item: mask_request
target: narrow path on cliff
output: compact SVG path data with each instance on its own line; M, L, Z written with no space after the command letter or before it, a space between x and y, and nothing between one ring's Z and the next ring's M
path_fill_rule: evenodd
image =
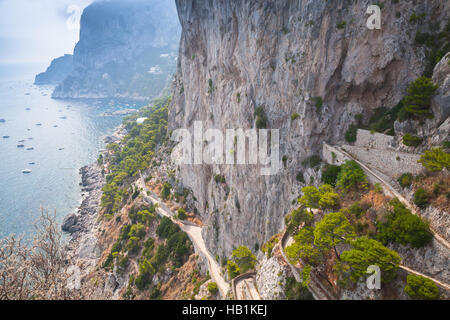
M332 146L325 143L326 146L332 150L339 152L350 159L354 160L357 163L366 171L368 172L382 183L389 191L392 195L396 197L414 214L420 216L420 213L416 209L415 205L412 204L404 197L391 185L383 179L375 172L366 165L351 155L340 147L336 146ZM437 284L445 288L450 290L450 285L410 268L400 263L400 268L405 270L411 273L425 277L433 281ZM437 242L444 246L448 249L450 249L450 245L448 241L442 237L430 226L430 230Z
M181 228L189 237L197 250L207 259L211 278L216 282L223 297L225 298L230 289L229 285L222 277L219 264L217 262L209 252L206 247L204 240L201 233L202 228L193 224L189 224L175 219L175 215L154 192L147 187L143 178L141 175L137 182L138 186L142 188L148 195L143 194L144 200L149 201L154 204L159 204L155 211L161 215L169 218Z
M412 204L403 196L392 186L371 169L366 165L351 155L340 147L336 146L333 146L326 144L325 145L332 149L341 153L350 159L354 160L357 163L365 170L377 179L391 192L393 196L397 197L408 209L410 209L413 214L420 216L420 213L416 209L415 205ZM434 236L437 241L443 245L448 249L450 249L450 244L447 240L442 237L430 226L430 229Z
M450 285L447 284L433 278L424 274L407 267L403 265L398 266L402 269L406 270L406 271L414 274L420 276L424 277L435 282L435 283L448 290L450 290Z

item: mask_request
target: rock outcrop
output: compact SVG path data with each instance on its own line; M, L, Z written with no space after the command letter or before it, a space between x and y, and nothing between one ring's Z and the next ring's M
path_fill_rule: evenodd
M36 75L34 84L39 85L53 85L61 83L67 76L71 73L73 64L73 55L69 54L65 54L64 56L54 59L46 70L45 72Z
M380 31L366 28L368 1L321 1L313 0L291 1L234 1L176 0L182 29L177 72L173 88L173 101L169 111L169 129L186 128L192 132L194 121L203 121L204 128L238 128L249 129L255 126L254 108L261 106L267 115L267 127L280 130L280 155L286 161L279 174L261 177L258 165L180 165L178 175L181 182L194 191L198 211L205 224L204 237L210 250L220 256L229 256L233 248L241 244L253 248L281 230L284 216L291 208L291 202L297 198L301 185L296 179L297 174L308 170L301 164L306 157L320 153L323 141L334 143L342 141L346 130L355 120L355 114L362 114L365 120L369 118L373 109L383 106L391 108L402 99L409 84L423 73L426 62L425 49L417 45L414 40L417 29L426 30L431 21L443 29L450 12L448 1L438 0L422 2L399 1L382 10L382 25ZM409 18L414 13L425 13L425 23L412 23ZM309 184L317 177L310 169L308 175L303 175ZM225 178L225 183L217 183L214 178L218 173Z
M137 0L125 1L114 0L110 1L97 1L88 6L83 12L80 23L80 39L74 50L73 63L73 72L54 90L53 98L95 98L118 97L137 99L146 99L158 96L165 87L175 70L176 62L176 53L178 46L180 31L175 5L171 2L160 0L153 0L149 1Z

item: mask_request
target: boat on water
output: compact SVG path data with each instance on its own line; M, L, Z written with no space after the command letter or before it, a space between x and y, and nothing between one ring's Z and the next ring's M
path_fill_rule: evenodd
M6 135L2 137L4 138L2 139L7 139L11 137L7 135Z
M34 150L34 147L30 146L31 147L27 147L26 150Z
M28 107L24 110L30 111L28 110L30 110L32 109Z
M32 170L30 169L25 169L21 171L23 172L21 173L27 174L32 172Z
M54 128L58 127L58 125L53 125Z
M64 148L60 148L58 149L59 151L64 150Z
M24 144L18 144L17 147L19 148L23 148L24 146Z
M19 140L18 143L24 143L26 141L24 140Z
M41 123L37 123L36 126L42 126L42 124Z
M6 122L6 120L2 118L0 118L0 123L2 123Z
M62 117L59 118L61 119L67 119L67 117L66 116L62 116Z
M35 165L35 162L29 162L29 165Z

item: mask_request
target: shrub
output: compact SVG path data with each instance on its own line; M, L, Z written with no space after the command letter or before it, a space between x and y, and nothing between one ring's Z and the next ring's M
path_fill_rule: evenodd
M389 201L390 209L387 216L383 219L384 221L377 221L378 239L385 244L393 242L405 245L410 245L415 248L421 248L432 240L433 236L429 228L428 223L412 213L397 199Z
M434 85L430 78L425 77L421 77L417 79L408 87L407 92L408 93L403 100L405 107L405 111L415 116L432 116L430 109L431 105L431 99L438 87L439 86Z
M433 172L438 172L443 170L443 168L450 169L450 153L445 152L442 148L433 148L430 150L428 150L423 154L418 162L422 164L424 167Z
M267 117L265 112L263 106L258 106L260 107L255 108L254 116L256 117L256 125L257 129L260 129L267 128Z
M221 183L225 184L226 182L226 180L224 176L222 175L218 175L220 174L216 175L215 175L214 179L216 183Z
M296 179L298 182L305 183L304 177L302 172L301 171L296 175Z
M315 107L317 112L319 112L323 105L323 100L321 96L318 96L313 98L314 104Z
M322 172L321 181L324 183L329 184L333 186L337 186L336 185L337 178L341 169L341 167L336 165L331 165L327 164L323 169Z
M415 147L419 146L422 142L423 139L408 133L404 135L402 139L403 144L407 146Z
M240 274L240 269L238 265L234 262L230 260L228 260L227 263L227 269L228 275L230 280L233 279Z
M291 116L291 121L293 121L299 118L301 116L297 113L293 113Z
M162 194L160 194L163 199L167 199L169 198L172 186L168 183L165 183L163 186L161 193Z
M284 166L285 168L287 163L288 157L286 155L283 155L282 160Z
M414 196L414 202L418 207L422 209L428 206L429 202L430 196L427 191L422 188L419 188L415 191Z
M367 178L360 166L353 160L346 160L344 164L341 167L341 169L338 175L336 186L342 190L347 191L354 189L366 189L368 185Z
M177 211L178 215L178 218L181 220L185 220L187 217L186 212L183 208L179 208Z
M349 213L357 217L358 218L362 217L366 212L368 208L364 208L358 201L356 202L355 202L349 207L347 209Z
M413 179L413 175L410 173L403 173L397 180L401 187L404 188L408 188L411 186Z
M250 249L244 246L239 246L239 247L232 251L232 257L238 266L242 273L246 273L249 269L253 269L256 263L256 259L255 255L253 255Z
M439 290L436 284L431 280L422 276L415 275L410 273L407 277L407 284L404 289L404 290L408 295L411 299L424 300L430 300L439 299Z
M285 295L287 300L314 300L314 298L310 291L305 287L300 284L302 283L297 282L295 278L293 277L289 277L288 279L287 277L285 288L284 287Z
M209 284L208 282L207 288L210 294L213 295L217 294L218 290L218 287L216 282L210 282Z
M341 30L345 28L346 24L346 21L340 21L340 22L336 24L337 29Z
M357 137L357 129L358 129L356 125L352 124L345 133L345 135L344 137L347 142L352 143L356 141Z
M308 157L302 162L303 167L304 166L307 167L314 168L320 165L321 161L321 160L320 156L316 155L312 155Z

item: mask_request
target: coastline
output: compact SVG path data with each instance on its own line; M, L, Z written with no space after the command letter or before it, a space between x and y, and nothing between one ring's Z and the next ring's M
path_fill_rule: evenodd
M98 218L100 211L100 205L103 187L106 183L106 174L102 175L103 166L99 166L96 161L80 168L79 173L81 177L80 185L81 203L75 211L65 216L61 225L62 232L69 237L69 242L65 246L67 261L70 266L76 266L80 272L79 274L81 279L87 276L96 266L105 249L99 244L100 222ZM105 144L120 142L123 137L126 133L122 124L117 127L111 135L104 137ZM99 150L99 154L105 155L106 150Z

